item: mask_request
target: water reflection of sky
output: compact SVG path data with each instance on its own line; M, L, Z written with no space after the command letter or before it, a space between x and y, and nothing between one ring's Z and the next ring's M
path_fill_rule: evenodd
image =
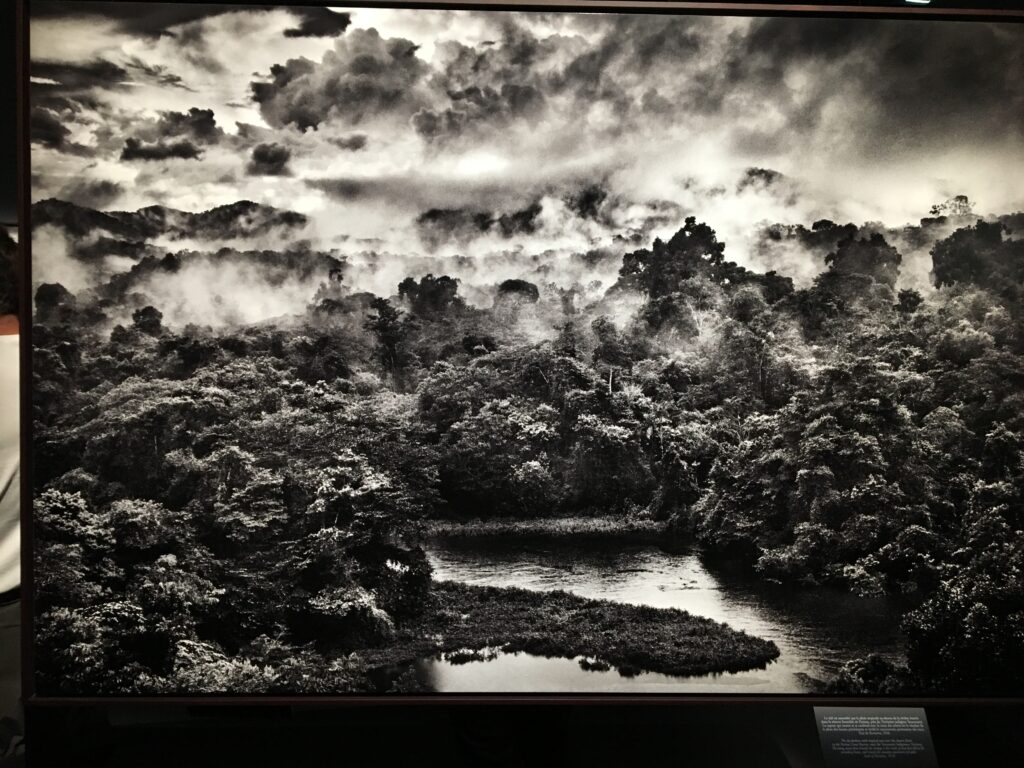
M559 691L793 693L814 691L814 680L830 679L843 661L874 652L897 658L902 650L898 627L900 608L890 599L860 598L831 589L787 588L708 567L693 549L671 552L654 544L603 540L571 541L548 539L439 539L428 547L435 578L479 585L512 586L541 591L562 589L584 597L679 609L727 623L730 627L775 641L782 655L766 669L683 678L647 673L629 679L615 672L584 671L574 659L543 659L525 654L501 654L497 659L456 665L443 660L425 660L418 666L418 675L438 691Z

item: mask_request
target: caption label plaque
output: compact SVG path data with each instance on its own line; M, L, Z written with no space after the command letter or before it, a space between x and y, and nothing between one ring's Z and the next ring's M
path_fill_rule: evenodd
M937 768L937 763L924 709L892 707L814 707L826 768L863 768L867 766L883 766L887 768Z

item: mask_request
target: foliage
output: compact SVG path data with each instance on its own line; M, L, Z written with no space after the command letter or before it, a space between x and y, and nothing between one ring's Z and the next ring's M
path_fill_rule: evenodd
M164 308L130 292L127 277L76 295L57 283L37 287L34 332L36 620L41 691L61 693L147 691L317 692L367 689L369 660L433 625L437 593L419 537L424 522L470 518L483 530L513 530L523 519L572 536L615 525L696 537L709 556L734 559L767 579L911 596L917 607L905 617L906 666L883 659L854 660L839 675L837 691L1019 692L1024 686L1024 554L1024 363L1022 241L983 219L956 230L933 246L934 292L901 287L902 254L881 236L842 226L820 275L800 290L778 273L757 274L731 261L712 227L691 217L672 238L624 255L617 283L595 299L595 289L509 279L493 287L493 306L473 306L450 275L408 276L391 298L349 291L336 258L322 256L331 273L301 315L255 326L216 329L165 322ZM520 647L553 651L558 643L536 630ZM174 269L177 258L148 256L136 270ZM970 209L954 199L949 214L965 219ZM272 267L277 273L300 261L294 253ZM272 252L251 255L269 266Z

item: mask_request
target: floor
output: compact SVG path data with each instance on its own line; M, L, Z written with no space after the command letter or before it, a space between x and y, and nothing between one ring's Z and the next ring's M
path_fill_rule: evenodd
M19 723L23 723L22 710L20 700L21 691L20 672L20 637L21 627L20 616L21 604L16 601L0 606L0 719L10 717L16 719ZM5 767L8 762L1 761Z

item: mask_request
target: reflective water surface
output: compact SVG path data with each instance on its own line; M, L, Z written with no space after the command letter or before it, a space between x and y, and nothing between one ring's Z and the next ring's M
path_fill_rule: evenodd
M706 564L694 548L671 551L653 542L506 537L492 538L437 539L430 542L428 551L436 579L458 581L476 585L511 586L542 591L562 589L584 597L679 609L727 623L730 627L775 641L782 654L764 670L686 677L647 673L629 678L614 671L586 671L573 659L547 659L525 654L497 654L487 660L456 664L444 659L422 659L415 670L421 681L438 691L621 692L629 693L670 692L793 693L812 692L833 676L843 661L875 652L898 659L903 647L897 624L905 606L890 598L859 598L833 589L784 587Z

